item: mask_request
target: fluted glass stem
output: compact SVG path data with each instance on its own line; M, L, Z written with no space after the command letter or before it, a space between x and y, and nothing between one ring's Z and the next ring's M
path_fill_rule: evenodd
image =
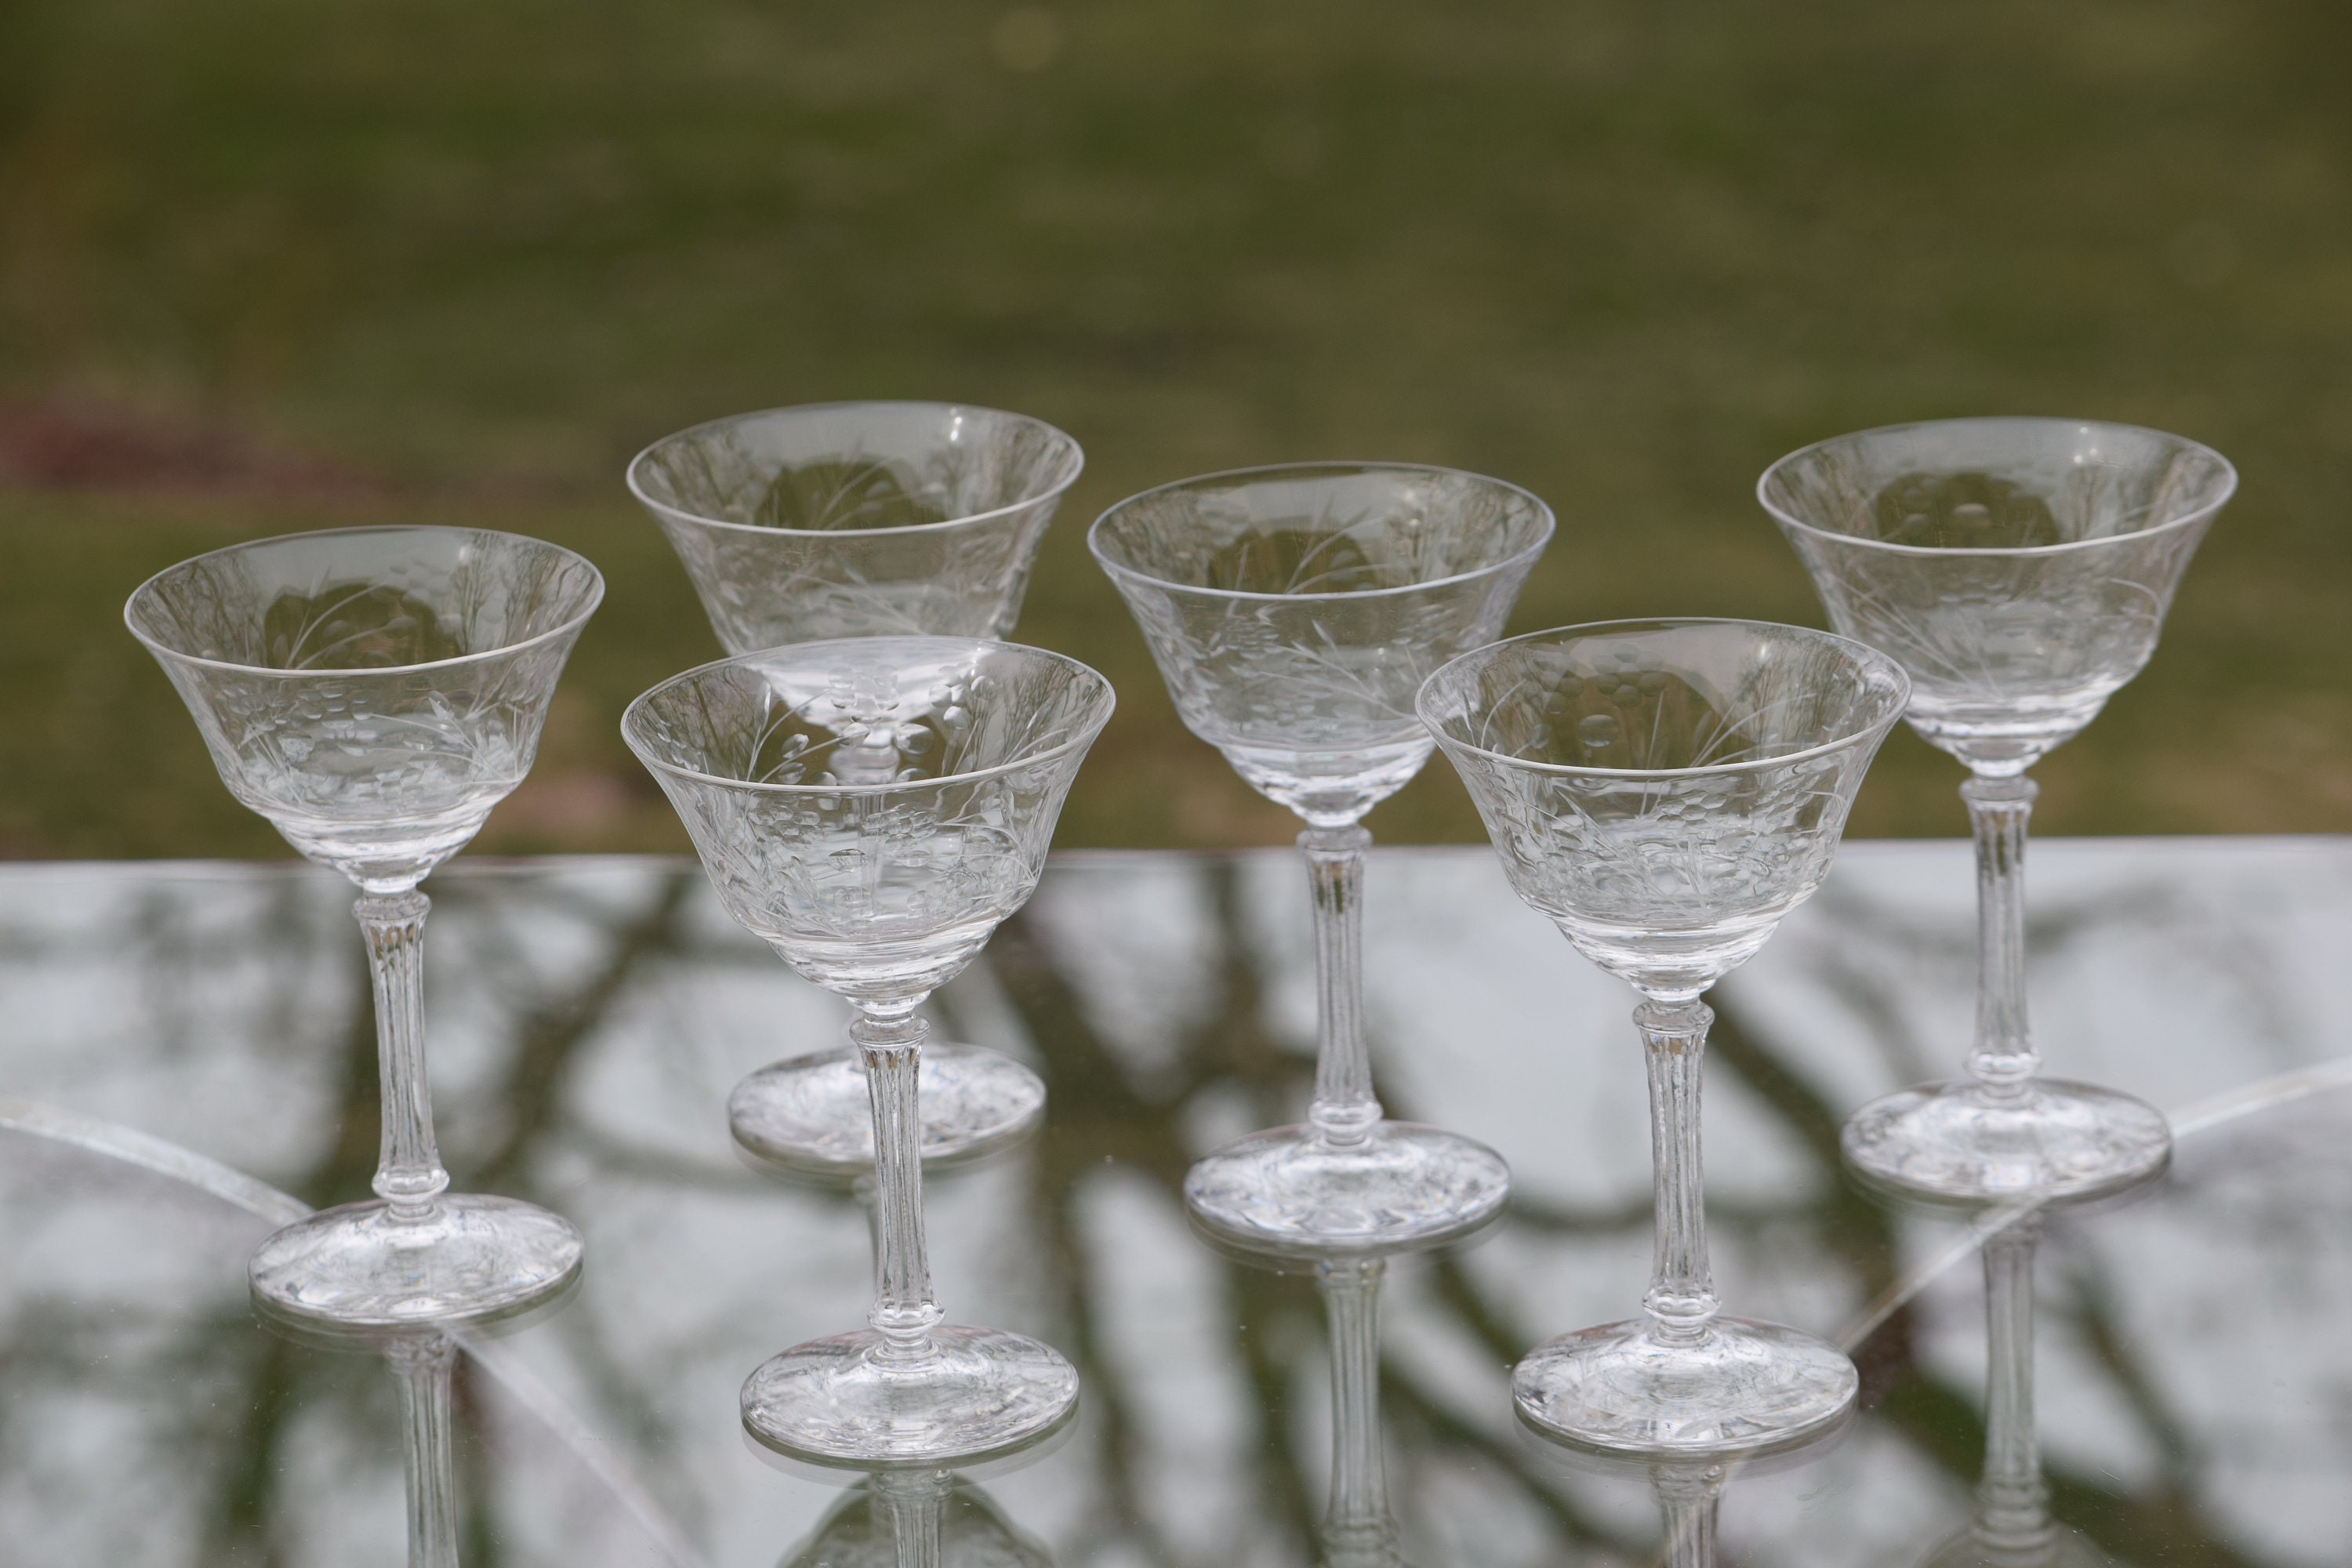
M863 1003L848 1031L866 1075L875 1135L875 1206L879 1217L875 1252L876 1300L868 1321L884 1340L876 1355L886 1362L916 1362L929 1357L935 1349L929 1332L944 1317L933 1299L925 1245L921 1181L919 1082L920 1046L929 1030L914 1012L919 998L898 1004Z
M1664 1342L1686 1344L1701 1341L1720 1306L1711 1280L1706 1241L1701 1132L1702 1068L1706 1033L1715 1015L1703 1002L1645 1002L1635 1009L1634 1019L1643 1037L1647 1064L1654 1175L1654 1274L1643 1305L1655 1322L1654 1336Z
M384 1353L399 1380L403 1413L407 1498L409 1568L458 1568L457 1512L452 1415L455 1342L438 1332L395 1339Z
M1972 777L1959 787L1970 813L1977 852L1979 971L1976 1042L1967 1066L1971 1076L1988 1097L2011 1100L2022 1097L2040 1063L2029 1029L2025 986L2024 860L2029 820L2039 786L2022 775L2011 777Z
M1318 1049L1316 1095L1309 1110L1309 1122L1325 1142L1343 1146L1361 1142L1383 1113L1373 1093L1369 1049L1363 1025L1361 963L1361 904L1364 854L1373 840L1360 826L1310 827L1297 841L1307 863L1314 899L1318 988Z
M1975 1531L1979 1541L1997 1551L2024 1553L2044 1545L2051 1537L2033 1405L2033 1267L2038 1240L2038 1221L2029 1217L1996 1232L1983 1246L1988 1329L1987 1445Z
M1662 1560L1666 1568L1716 1568L1717 1523L1723 1482L1723 1471L1712 1468L1704 1472L1653 1470L1653 1489L1661 1510L1666 1538Z
M1318 1281L1326 1307L1332 1377L1333 1447L1331 1482L1324 1531L1327 1553L1333 1562L1363 1563L1384 1560L1393 1543L1394 1530L1389 1513L1380 1422L1380 1296L1386 1263L1378 1257L1327 1259L1318 1266Z
M945 1472L923 1470L882 1470L875 1472L871 1484L875 1507L887 1516L895 1544L896 1568L940 1568L944 1511L953 1481Z
M438 1195L449 1186L449 1176L439 1162L434 1131L424 1043L423 932L431 900L414 889L402 892L364 894L354 905L369 953L378 1034L382 1127L380 1166L372 1184L396 1220L416 1223L436 1215Z

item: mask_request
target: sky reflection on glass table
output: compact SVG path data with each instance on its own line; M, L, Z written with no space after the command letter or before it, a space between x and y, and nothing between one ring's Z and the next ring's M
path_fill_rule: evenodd
M361 1197L375 1162L374 1042L362 963L339 879L293 867L31 865L0 870L0 1556L30 1563L390 1565L404 1560L398 1401L383 1363L275 1339L250 1315L243 1264L278 1205ZM460 1361L456 1411L467 1564L857 1562L887 1500L845 1497L857 1476L781 1470L753 1455L737 1423L737 1386L774 1348L860 1318L870 1289L867 1231L854 1194L754 1173L731 1152L725 1095L748 1070L837 1040L842 1012L725 918L690 862L595 858L455 864L432 882L429 1023L443 1153L459 1186L545 1203L587 1235L585 1279L562 1309ZM1271 1274L1213 1252L1188 1231L1177 1193L1189 1161L1243 1131L1297 1118L1311 1089L1314 999L1307 889L1293 855L1108 854L1056 858L1034 900L933 1004L938 1034L1016 1053L1050 1084L1043 1132L1006 1156L928 1183L933 1271L961 1316L1034 1334L1070 1355L1085 1381L1078 1426L1040 1458L966 1482L943 1505L945 1561L1052 1561L1069 1568L1267 1568L1316 1562L1333 1440L1323 1310L1311 1276ZM2039 1425L2055 1517L2116 1563L2316 1566L2352 1539L2352 1341L2339 1331L2352 1262L2352 841L2048 840L2032 864L2032 1008L2049 1071L2126 1088L2172 1113L2181 1136L2174 1172L2137 1201L2047 1217L2038 1270ZM1622 991L1515 898L1484 848L1375 851L1366 902L1368 1009L1383 1103L1492 1144L1517 1175L1507 1222L1465 1252L1395 1262L1383 1285L1382 1451L1402 1560L1434 1568L1651 1562L1662 1533L1652 1479L1579 1468L1518 1431L1506 1393L1508 1366L1539 1334L1613 1317L1647 1278L1651 1205L1641 1058ZM1817 897L1716 994L1706 1133L1717 1279L1742 1310L1843 1340L1864 1371L1864 1419L1828 1453L1728 1483L1720 1521L1726 1563L1911 1565L1967 1522L1983 1442L1983 1289L1964 1222L1890 1213L1837 1174L1838 1123L1869 1097L1958 1068L1973 1023L1973 880L1966 844L1854 843Z

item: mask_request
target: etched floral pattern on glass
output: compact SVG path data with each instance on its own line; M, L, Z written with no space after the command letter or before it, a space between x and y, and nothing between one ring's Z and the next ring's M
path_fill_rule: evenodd
M1431 467L1335 464L1289 466L1192 479L1123 501L1097 523L1089 542L1145 634L1180 717L1255 787L1314 823L1351 822L1417 774L1434 745L1412 709L1420 682L1448 658L1495 638L1553 529L1549 510L1525 490L1481 476Z
M1986 418L1868 431L1807 448L1775 465L1759 483L1759 498L1804 560L1837 629L1885 650L1902 662L1916 684L1909 721L1923 737L1989 775L2018 773L2081 729L2149 661L2182 571L2236 482L2231 465L2206 447L2151 430L2060 420Z
M667 437L636 457L627 471L631 490L666 533L692 580L719 641L731 654L808 640L889 634L1003 637L1016 621L1037 548L1059 502L1084 466L1078 443L1051 425L1019 415L961 405L917 403L852 403L778 409L729 417Z
M1460 759L1473 747L1510 763L1459 767L1518 894L1557 922L1580 952L1621 975L1683 963L1697 988L1753 954L1786 913L1811 894L1832 861L1849 805L1875 746L1822 745L1818 738L1879 713L1889 723L1900 710L1901 674L1886 660L1856 661L1836 639L1796 637L1760 645L1747 622L1611 623L1573 642L1549 633L1510 641L1430 682L1422 711Z
M153 579L125 612L186 701L226 784L241 803L268 819L302 854L362 875L417 876L469 842L495 805L521 783L533 761L549 694L602 584L586 561L566 550L509 535L397 528L303 534L195 558Z

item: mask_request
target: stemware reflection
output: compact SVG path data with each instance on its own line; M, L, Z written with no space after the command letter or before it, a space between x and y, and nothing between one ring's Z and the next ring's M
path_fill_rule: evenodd
M1193 1216L1196 1234L1213 1250L1243 1268L1280 1272L1310 1271L1324 1310L1330 1402L1330 1464L1326 1505L1318 1531L1325 1568L1404 1568L1396 1522L1391 1508L1385 1455L1387 1438L1381 1416L1381 1296L1392 1252L1342 1246L1275 1255L1240 1241Z
M1661 1544L1646 1561L1656 1568L1717 1568L1721 1502L1732 1483L1780 1475L1814 1464L1841 1444L1854 1427L1857 1416L1850 1405L1836 1420L1753 1448L1722 1450L1701 1455L1652 1454L1636 1458L1622 1451L1592 1447L1532 1421L1521 1420L1522 1445L1536 1452L1543 1467L1567 1474L1615 1481L1635 1480L1646 1486L1660 1515Z
M782 1558L778 1568L1052 1568L1054 1560L1043 1543L1014 1526L988 1491L948 1470L901 1469L874 1471L866 1482L845 1491L807 1541Z
M912 402L854 402L774 409L719 419L657 440L629 464L627 485L677 552L723 648L732 656L781 645L855 636L919 635L1000 638L1013 630L1044 532L1085 461L1077 442L1051 425L1016 414L964 405ZM835 1047L776 1062L743 1079L729 1100L730 1125L740 1145L766 1161L810 1171L852 1173L873 1162L864 1075L852 1050ZM1044 1110L1045 1087L1030 1069L998 1053L965 1044L929 1043L919 1101L921 1154L927 1163L975 1155L1034 1125Z
M1360 964L1365 814L1417 775L1434 746L1412 708L1421 679L1450 657L1493 640L1554 528L1549 509L1517 486L1455 470L1401 464L1297 464L1205 476L1148 490L1108 510L1089 531L1088 545L1136 617L1183 723L1219 750L1250 786L1290 809L1308 825L1298 839L1315 896L1318 1041L1317 1085L1305 1123L1247 1136L1195 1162L1183 1189L1192 1215L1239 1244L1304 1256L1338 1244L1372 1251L1454 1238L1492 1220L1508 1194L1508 1167L1492 1149L1437 1128L1386 1120L1372 1088Z
M2037 1204L1994 1215L1980 1247L1984 1280L1987 1347L1984 1406L1986 1443L1972 1521L1925 1558L1920 1568L2105 1568L2111 1560L2089 1539L2053 1520L2041 1454L2034 1395L2035 1262L2050 1205ZM2156 1181L2158 1172L2108 1197L2120 1201Z

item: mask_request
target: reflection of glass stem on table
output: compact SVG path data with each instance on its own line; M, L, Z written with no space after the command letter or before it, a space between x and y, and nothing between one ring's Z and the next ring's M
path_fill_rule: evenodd
M457 1346L446 1334L431 1331L392 1339L383 1352L399 1382L404 1426L409 1568L459 1568L453 1420L453 1375Z
M878 1510L887 1517L895 1548L895 1568L941 1568L944 1510L954 1483L951 1474L941 1469L877 1470L869 1482Z
M1993 1232L1982 1244L1987 1313L1986 1450L1975 1516L1969 1527L1930 1557L1925 1568L2094 1568L2106 1560L2080 1535L2058 1530L2049 1518L2033 1400L2034 1350L2033 1268L2041 1232L2039 1216L2028 1214Z
M1658 1465L1651 1469L1652 1489L1660 1509L1665 1532L1664 1544L1658 1561L1662 1568L1715 1568L1717 1520L1727 1471L1722 1464L1698 1467Z
M1333 1420L1331 1479L1323 1536L1326 1562L1333 1568L1391 1568L1401 1562L1388 1503L1380 1416L1380 1295L1386 1265L1380 1257L1328 1258L1318 1265L1317 1280L1325 1303L1331 1363Z

